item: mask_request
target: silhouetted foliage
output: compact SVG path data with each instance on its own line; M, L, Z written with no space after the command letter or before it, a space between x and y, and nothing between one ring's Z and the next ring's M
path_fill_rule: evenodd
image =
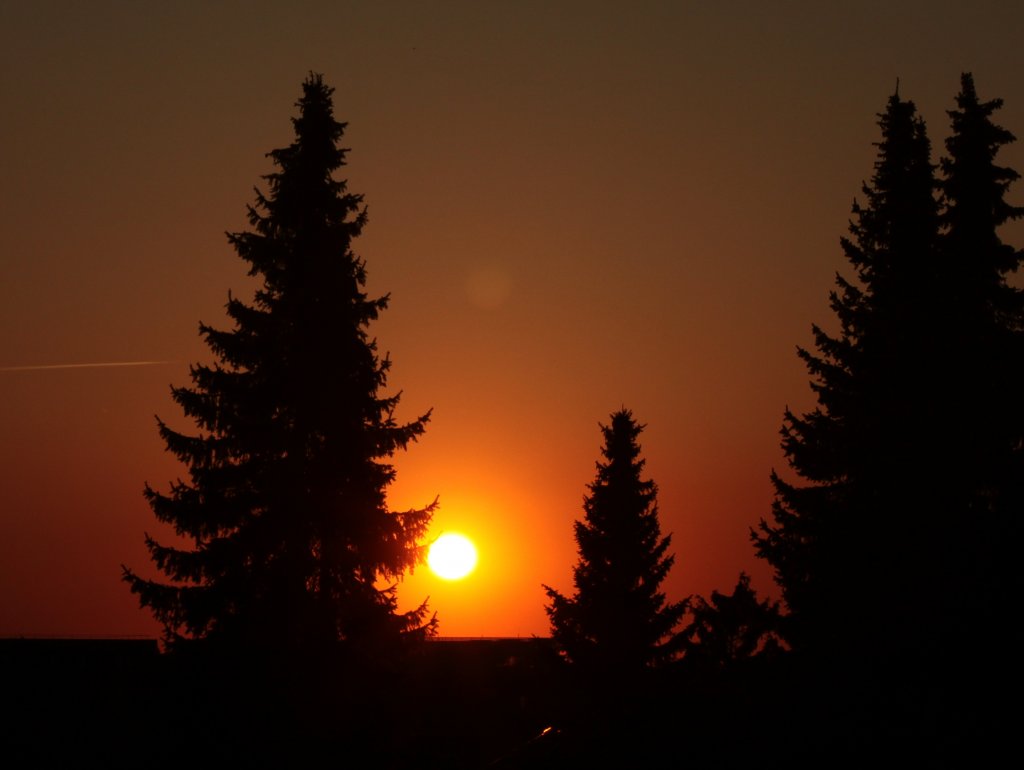
M351 247L368 219L361 199L332 175L345 164L346 150L337 145L346 126L333 118L332 89L312 73L303 85L293 144L268 154L277 169L264 177L268 188L248 210L252 230L227 236L260 284L251 305L229 295L227 312L235 327L227 332L201 323L200 331L218 363L191 367L192 387L172 387L173 398L201 431L195 436L181 433L159 420L160 434L169 449L189 468L189 480L173 482L167 494L146 486L146 495L155 516L193 544L191 548L163 545L147 535L148 552L170 583L146 579L124 567L124 580L164 626L167 643L202 637L232 644L308 651L341 642L368 648L434 631L425 605L406 613L398 613L394 588L380 588L380 580L394 582L421 557L420 545L435 506L398 513L388 510L385 491L396 474L388 458L423 433L429 414L402 425L394 419L398 396L383 396L390 361L379 356L366 328L387 305L388 297L369 299L364 291L365 265Z
M964 73L956 109L948 112L953 132L946 142L947 157L942 159L942 252L947 268L949 306L943 330L950 358L959 363L948 370L950 399L961 410L945 426L958 450L949 469L957 476L955 505L965 513L950 537L949 558L963 565L948 597L971 610L954 636L959 644L976 648L979 637L989 657L997 648L1017 656L1022 637L1010 608L1019 601L1024 585L1018 563L1024 499L1024 292L1006 282L1009 274L1016 271L1024 259L1024 253L1001 241L999 227L1024 215L1024 208L1010 205L1004 196L1019 174L994 162L1001 147L1016 140L1010 132L992 122L992 114L1002 106L1002 100L979 101L971 74Z
M971 617L991 557L992 534L1011 531L981 512L993 498L1020 487L1020 407L1010 393L1020 394L1018 329L1022 318L1018 293L1006 285L1005 274L1019 263L1019 254L999 243L995 228L1019 212L1001 200L1013 173L991 165L996 149L1012 137L986 120L998 103L978 104L970 77L965 75L949 149L941 209L925 126L911 103L893 95L879 121L882 137L871 183L863 186L865 204L854 203L849 237L841 242L857 280L838 279L830 302L839 324L835 335L814 326L816 352L799 350L811 376L818 407L800 417L786 409L781 444L800 484L772 475L776 493L772 518L752 534L759 555L771 562L789 610L784 626L786 638L795 648L902 659L932 660L979 631Z
M644 464L637 438L644 427L636 423L630 411L623 409L611 415L611 425L601 427L605 441L602 453L606 461L597 463L597 476L584 500L585 519L574 524L579 559L574 569L575 594L568 598L549 586L544 587L551 602L547 607L554 640L572 662L595 670L626 672L639 670L669 661L676 656L684 639L675 630L686 610L686 601L668 603L659 588L675 559L667 553L672 536L661 536L656 502L657 490L653 481L641 479Z
M751 588L749 576L742 572L731 595L712 590L710 603L700 596L691 598L689 608L692 620L684 629L684 660L688 666L706 669L726 669L742 661L777 652L779 648L776 632L779 612L778 603L767 600L759 601L755 591Z
M885 586L894 586L891 543L905 544L909 534L926 526L925 514L905 496L927 479L929 448L914 445L936 420L917 399L928 388L931 350L922 347L935 298L934 283L938 215L929 141L913 104L893 95L879 121L882 135L872 183L862 187L868 205L854 204L849 238L841 242L859 280L859 286L837 275L837 289L829 295L841 329L836 337L814 326L817 354L801 348L798 353L808 366L819 407L800 417L786 409L782 445L791 466L809 484L795 487L773 473L776 495L771 526L763 521L755 536L758 554L772 563L789 609L787 639L796 647L834 643L846 633L852 607L865 604L879 610L886 601Z

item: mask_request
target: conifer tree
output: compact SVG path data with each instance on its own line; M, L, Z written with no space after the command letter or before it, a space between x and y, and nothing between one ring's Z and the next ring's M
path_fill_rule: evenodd
M637 437L644 428L635 421L630 411L623 409L611 415L611 424L601 427L604 436L603 461L597 463L597 478L589 486L590 494L584 498L584 520L574 522L579 559L574 569L575 595L567 597L551 587L543 586L551 602L546 608L550 618L553 639L573 663L604 672L628 673L664 663L676 657L683 640L676 628L686 610L687 601L668 603L659 587L674 563L674 556L667 553L672 536L660 536L655 482L641 478L644 465Z
M956 532L955 552L962 567L949 596L971 608L974 615L958 637L965 647L981 636L989 639L988 655L997 639L1023 641L1021 636L992 630L1012 622L1006 609L1018 600L1023 587L1015 550L1023 534L1020 511L1024 510L1024 318L1024 294L1006 280L1021 265L1024 253L1003 242L998 231L1003 225L1024 215L1024 208L1009 204L1005 198L1011 184L1019 178L1017 171L996 165L998 150L1015 140L1013 134L992 122L992 116L1002 105L1002 100L979 101L971 73L963 73L955 110L949 111L952 132L946 143L947 156L942 159L943 254L947 263L950 306L944 330L951 354L961 363L949 370L950 401L960 409L947 424L961 451L955 456L956 470L963 481L957 504L966 512Z
M263 177L268 187L248 209L251 230L227 236L260 284L251 305L229 295L226 311L234 326L228 331L200 323L200 333L218 361L191 367L191 387L172 387L173 398L198 427L197 434L183 433L158 420L165 445L188 467L188 481L175 481L165 493L147 486L145 493L156 519L170 525L190 546L166 545L147 535L145 540L153 561L170 582L148 579L124 567L124 579L163 625L168 644L201 638L226 643L310 650L341 642L371 646L434 631L425 606L404 614L397 611L393 583L415 563L434 507L395 513L387 508L386 491L395 474L389 458L423 433L429 414L404 424L395 420L398 395L384 395L390 360L380 356L367 328L387 305L389 297L369 298L364 290L366 265L351 249L368 218L361 198L333 175L345 164L346 150L338 145L346 125L333 118L332 89L313 73L305 80L292 144L268 154L277 170Z
M854 282L837 275L837 289L829 296L840 327L836 335L814 326L816 351L798 350L810 373L818 407L800 417L786 409L781 442L791 468L804 483L792 483L772 473L776 494L771 524L764 520L752 535L759 555L771 562L789 612L784 627L787 641L796 648L870 647L895 634L899 616L923 589L925 561L913 557L928 551L928 533L937 531L930 504L936 496L935 464L942 450L936 400L928 397L939 368L932 326L943 309L937 295L939 268L937 258L938 210L934 195L936 184L925 127L912 102L893 94L879 120L882 136L872 182L863 186L865 205L854 202L849 238L842 239L842 247L857 276Z
M969 366L951 373L957 380L956 389L969 391L974 409L988 408L966 421L976 431L982 426L988 450L983 458L976 455L983 448L977 440L969 441L977 470L999 466L988 451L1005 452L1008 436L993 437L992 430L1019 430L1019 422L1006 419L1008 412L1020 412L1018 396L1020 381L1012 381L1019 350L1013 348L1024 325L1024 293L1007 283L1007 276L1018 269L1024 253L1001 241L999 230L1006 222L1024 216L1024 208L1010 205L1004 197L1011 183L1020 176L1013 170L996 165L995 157L1002 146L1014 141L1013 134L992 122L991 115L1002 106L1002 100L979 102L971 74L961 76L961 92L956 98L958 109L949 112L953 131L946 142L947 156L942 159L943 255L947 262L949 308L946 333L958 356L973 356Z
M692 619L683 632L686 642L684 646L684 661L692 667L716 670L728 668L740 662L777 651L778 643L775 633L778 621L778 603L767 600L758 600L756 592L751 588L749 575L741 572L736 586L730 595L712 590L710 602L699 596L691 600L689 608Z

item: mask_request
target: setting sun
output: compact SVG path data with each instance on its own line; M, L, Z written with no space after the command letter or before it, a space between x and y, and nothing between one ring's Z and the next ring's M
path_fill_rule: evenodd
M428 566L438 576L447 580L458 580L468 575L475 568L477 561L477 551L472 542L464 536L456 533L448 533L440 536L430 547L427 558Z

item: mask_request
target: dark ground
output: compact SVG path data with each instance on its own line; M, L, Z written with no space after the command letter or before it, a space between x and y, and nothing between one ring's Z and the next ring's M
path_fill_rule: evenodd
M100 766L183 767L215 765L265 767L452 768L739 767L856 767L897 764L913 767L987 766L993 756L1020 761L1021 692L985 664L955 682L941 675L878 676L869 671L816 666L785 657L722 674L678 669L616 686L587 679L562 666L548 639L435 640L405 663L384 668L277 659L264 656L175 656L159 654L155 640L0 640L0 674L3 678L3 764L12 768L90 763Z

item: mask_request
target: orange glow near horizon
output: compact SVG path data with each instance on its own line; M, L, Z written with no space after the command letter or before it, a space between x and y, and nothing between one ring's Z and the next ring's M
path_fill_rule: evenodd
M460 457L456 446L448 446L449 437L457 446L462 438L444 435L448 432L440 427L429 440L401 460L397 481L389 496L393 509L411 508L419 501L439 495L441 503L421 544L428 546L445 534L457 532L469 536L480 555L474 571L464 580L448 580L436 574L428 564L424 547L424 561L403 577L398 586L399 611L413 610L426 601L430 612L436 612L440 637L514 637L547 636L548 627L542 583L572 584L570 570L575 550L569 526L555 526L551 516L527 515L543 509L543 500L558 501L558 494L539 482L516 485L489 464L453 461Z

